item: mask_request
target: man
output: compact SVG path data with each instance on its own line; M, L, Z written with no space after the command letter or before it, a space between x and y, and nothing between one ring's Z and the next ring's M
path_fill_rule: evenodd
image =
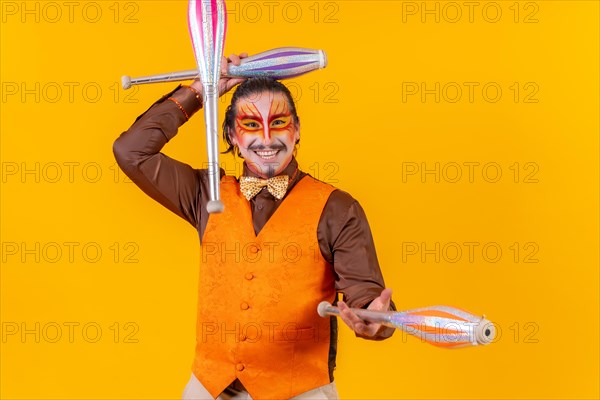
M385 289L367 220L360 205L348 194L313 178L300 170L294 156L295 147L300 138L300 123L290 91L282 84L269 78L235 79L222 77L219 88L221 96L239 83L225 116L224 138L231 150L244 159L243 176L239 179L221 174L221 197L225 207L225 213L209 215L206 210L209 191L207 170L194 169L161 153L162 147L177 134L177 130L202 106L202 85L197 81L189 86L180 86L159 100L116 140L113 151L120 167L147 194L192 224L201 237L202 247L198 301L197 343L191 378L182 398L252 398L256 399L311 398L337 398L333 374L336 353L337 323L336 318L320 318L316 312L316 305L323 300L335 302L339 291L345 300L338 302L344 322L361 337L378 341L391 336L393 329L362 321L348 307L388 310L391 306L391 289ZM224 60L238 65L244 54Z

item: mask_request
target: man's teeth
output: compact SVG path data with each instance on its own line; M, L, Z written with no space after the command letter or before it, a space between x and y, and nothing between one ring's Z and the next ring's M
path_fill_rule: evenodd
M265 159L269 159L274 158L278 151L276 150L271 150L269 151L256 151L256 152L261 158Z

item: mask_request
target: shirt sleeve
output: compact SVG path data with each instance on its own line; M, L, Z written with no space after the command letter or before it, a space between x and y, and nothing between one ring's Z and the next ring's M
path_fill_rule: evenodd
M317 233L321 252L323 256L334 268L336 283L336 290L343 294L343 299L351 308L366 308L375 298L379 297L385 285L378 261L371 231L364 211L358 202L347 193L337 189L330 196L324 208L319 224ZM381 340L391 336L395 329L382 327L376 336L368 339ZM389 309L396 310L393 302Z
M132 126L118 137L113 146L113 150L117 163L126 175L149 196L190 223L197 229L200 222L198 201L200 197L201 179L201 171L197 170L186 164L173 159L160 152L167 142L177 134L178 128L186 122L188 118L201 108L193 92L180 86L164 96L138 117ZM177 101L167 100L170 97Z

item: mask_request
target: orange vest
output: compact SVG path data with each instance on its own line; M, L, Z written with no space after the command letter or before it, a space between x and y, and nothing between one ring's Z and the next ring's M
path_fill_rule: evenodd
M254 231L250 204L240 192L236 178L225 176L221 182L221 194L225 207L225 213L210 215L203 237L199 285L196 353L192 369L196 376L215 399L236 377L240 380L254 399L288 399L307 391L329 383L328 357L330 342L330 319L319 317L316 310L321 301L333 302L336 293L332 266L322 257L318 244L317 229L320 216L330 194L336 188L306 176L297 183L257 236Z

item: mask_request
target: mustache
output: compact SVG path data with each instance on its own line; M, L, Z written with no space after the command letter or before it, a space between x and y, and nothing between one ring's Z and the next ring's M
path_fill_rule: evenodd
M253 145L253 144L249 145L246 150L255 151L260 150L265 151L272 150L276 151L283 150L283 151L287 150L287 146L285 144L281 143L277 143L267 146L260 144Z

